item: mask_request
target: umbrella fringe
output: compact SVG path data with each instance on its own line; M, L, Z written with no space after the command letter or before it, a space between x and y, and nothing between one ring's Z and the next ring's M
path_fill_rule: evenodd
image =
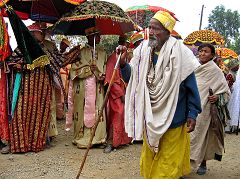
M63 0L66 1L68 3L75 5L79 5L84 2L87 0L85 0L79 1L79 2L71 0Z
M85 15L70 17L65 17L61 18L59 22L56 23L60 23L62 21L69 21L82 20L92 18L106 19L110 19L117 22L126 22L133 23L133 21L129 19L130 20L128 20L124 18L112 16L106 15L90 14L89 15Z
M193 41L184 41L184 44L189 45L195 44L195 43L199 41L199 42L204 43L212 43L210 44L215 43L218 45L222 45L223 43L224 42L220 42L214 39L214 40L209 41L207 40L208 41L197 39Z

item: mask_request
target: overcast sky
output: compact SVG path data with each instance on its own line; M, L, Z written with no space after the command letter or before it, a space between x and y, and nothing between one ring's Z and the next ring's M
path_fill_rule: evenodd
M199 30L200 18L201 10L203 4L205 7L203 13L202 29L208 25L208 17L211 12L216 6L220 5L224 5L226 9L237 10L238 10L240 14L240 4L238 0L108 0L106 1L112 2L118 5L124 10L132 6L141 5L150 5L159 6L167 9L175 13L177 18L181 21L176 23L175 30L179 33L184 37L185 37L190 33L195 30Z
M176 17L181 21L176 23L175 30L184 38L190 33L194 31L199 29L201 9L203 4L205 7L203 13L202 29L208 25L208 17L211 12L216 6L220 5L224 5L226 9L231 9L232 11L237 10L238 10L240 14L240 8L239 1L237 0L104 0L107 1L112 2L118 5L124 10L132 6L143 5L147 5L160 6L169 10L175 13ZM12 37L11 42L11 43L14 49L16 45L16 43L15 45L14 40ZM31 21L26 21L26 25L28 25L32 23Z

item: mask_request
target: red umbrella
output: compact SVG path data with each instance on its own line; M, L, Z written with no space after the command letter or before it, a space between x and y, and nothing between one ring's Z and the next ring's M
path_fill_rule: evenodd
M123 35L128 32L136 30L137 28L136 24L130 19L120 7L113 3L102 1L95 0L93 1L87 1L78 6L72 11L66 14L55 24L54 31L55 33L69 35L86 35L84 30L91 27L95 27L99 30L101 35Z
M8 0L10 1L6 3L12 6L16 12L17 11L23 12L29 14L30 18L35 21L41 21L54 23L55 22L64 14L68 12L75 7L86 0Z
M23 20L25 20L29 19L29 14L23 12L15 11L18 16ZM2 11L2 15L5 17L7 17L8 16L6 12L6 11L5 7Z

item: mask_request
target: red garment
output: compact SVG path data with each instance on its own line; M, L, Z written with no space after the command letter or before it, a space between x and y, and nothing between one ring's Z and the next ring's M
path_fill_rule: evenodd
M0 69L0 101L0 140L3 139L1 140L9 141L9 131L8 126L7 109L7 101L6 84L6 74L5 74L3 69Z
M234 82L235 82L234 78L232 74L227 74L226 77L226 79L228 83L229 88L231 88Z
M4 67L0 67L0 141L1 139L4 140L9 141L9 130L8 125L7 106L7 100L6 75L5 73L6 71L5 65L2 66ZM0 12L0 30L1 34L0 39L1 42L0 47L0 62L4 61L10 54L9 38L5 21L4 20L2 14L2 12Z
M112 86L109 94L108 105L107 122L107 126L108 140L112 140L112 146L114 147L118 147L118 146L130 143L132 139L128 137L126 131L125 133L124 120L124 103L123 103L121 98L123 98L125 94L125 89L124 84L121 78L120 70L118 69L115 76L113 85ZM108 59L106 67L106 73L105 84L109 84L112 76L117 59L116 58L116 53L113 53Z

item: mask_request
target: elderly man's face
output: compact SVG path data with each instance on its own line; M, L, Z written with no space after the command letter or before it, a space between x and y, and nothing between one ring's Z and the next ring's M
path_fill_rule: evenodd
M169 33L158 20L154 19L151 19L149 25L149 46L153 48L157 48L155 47L162 45L166 40L169 36Z

